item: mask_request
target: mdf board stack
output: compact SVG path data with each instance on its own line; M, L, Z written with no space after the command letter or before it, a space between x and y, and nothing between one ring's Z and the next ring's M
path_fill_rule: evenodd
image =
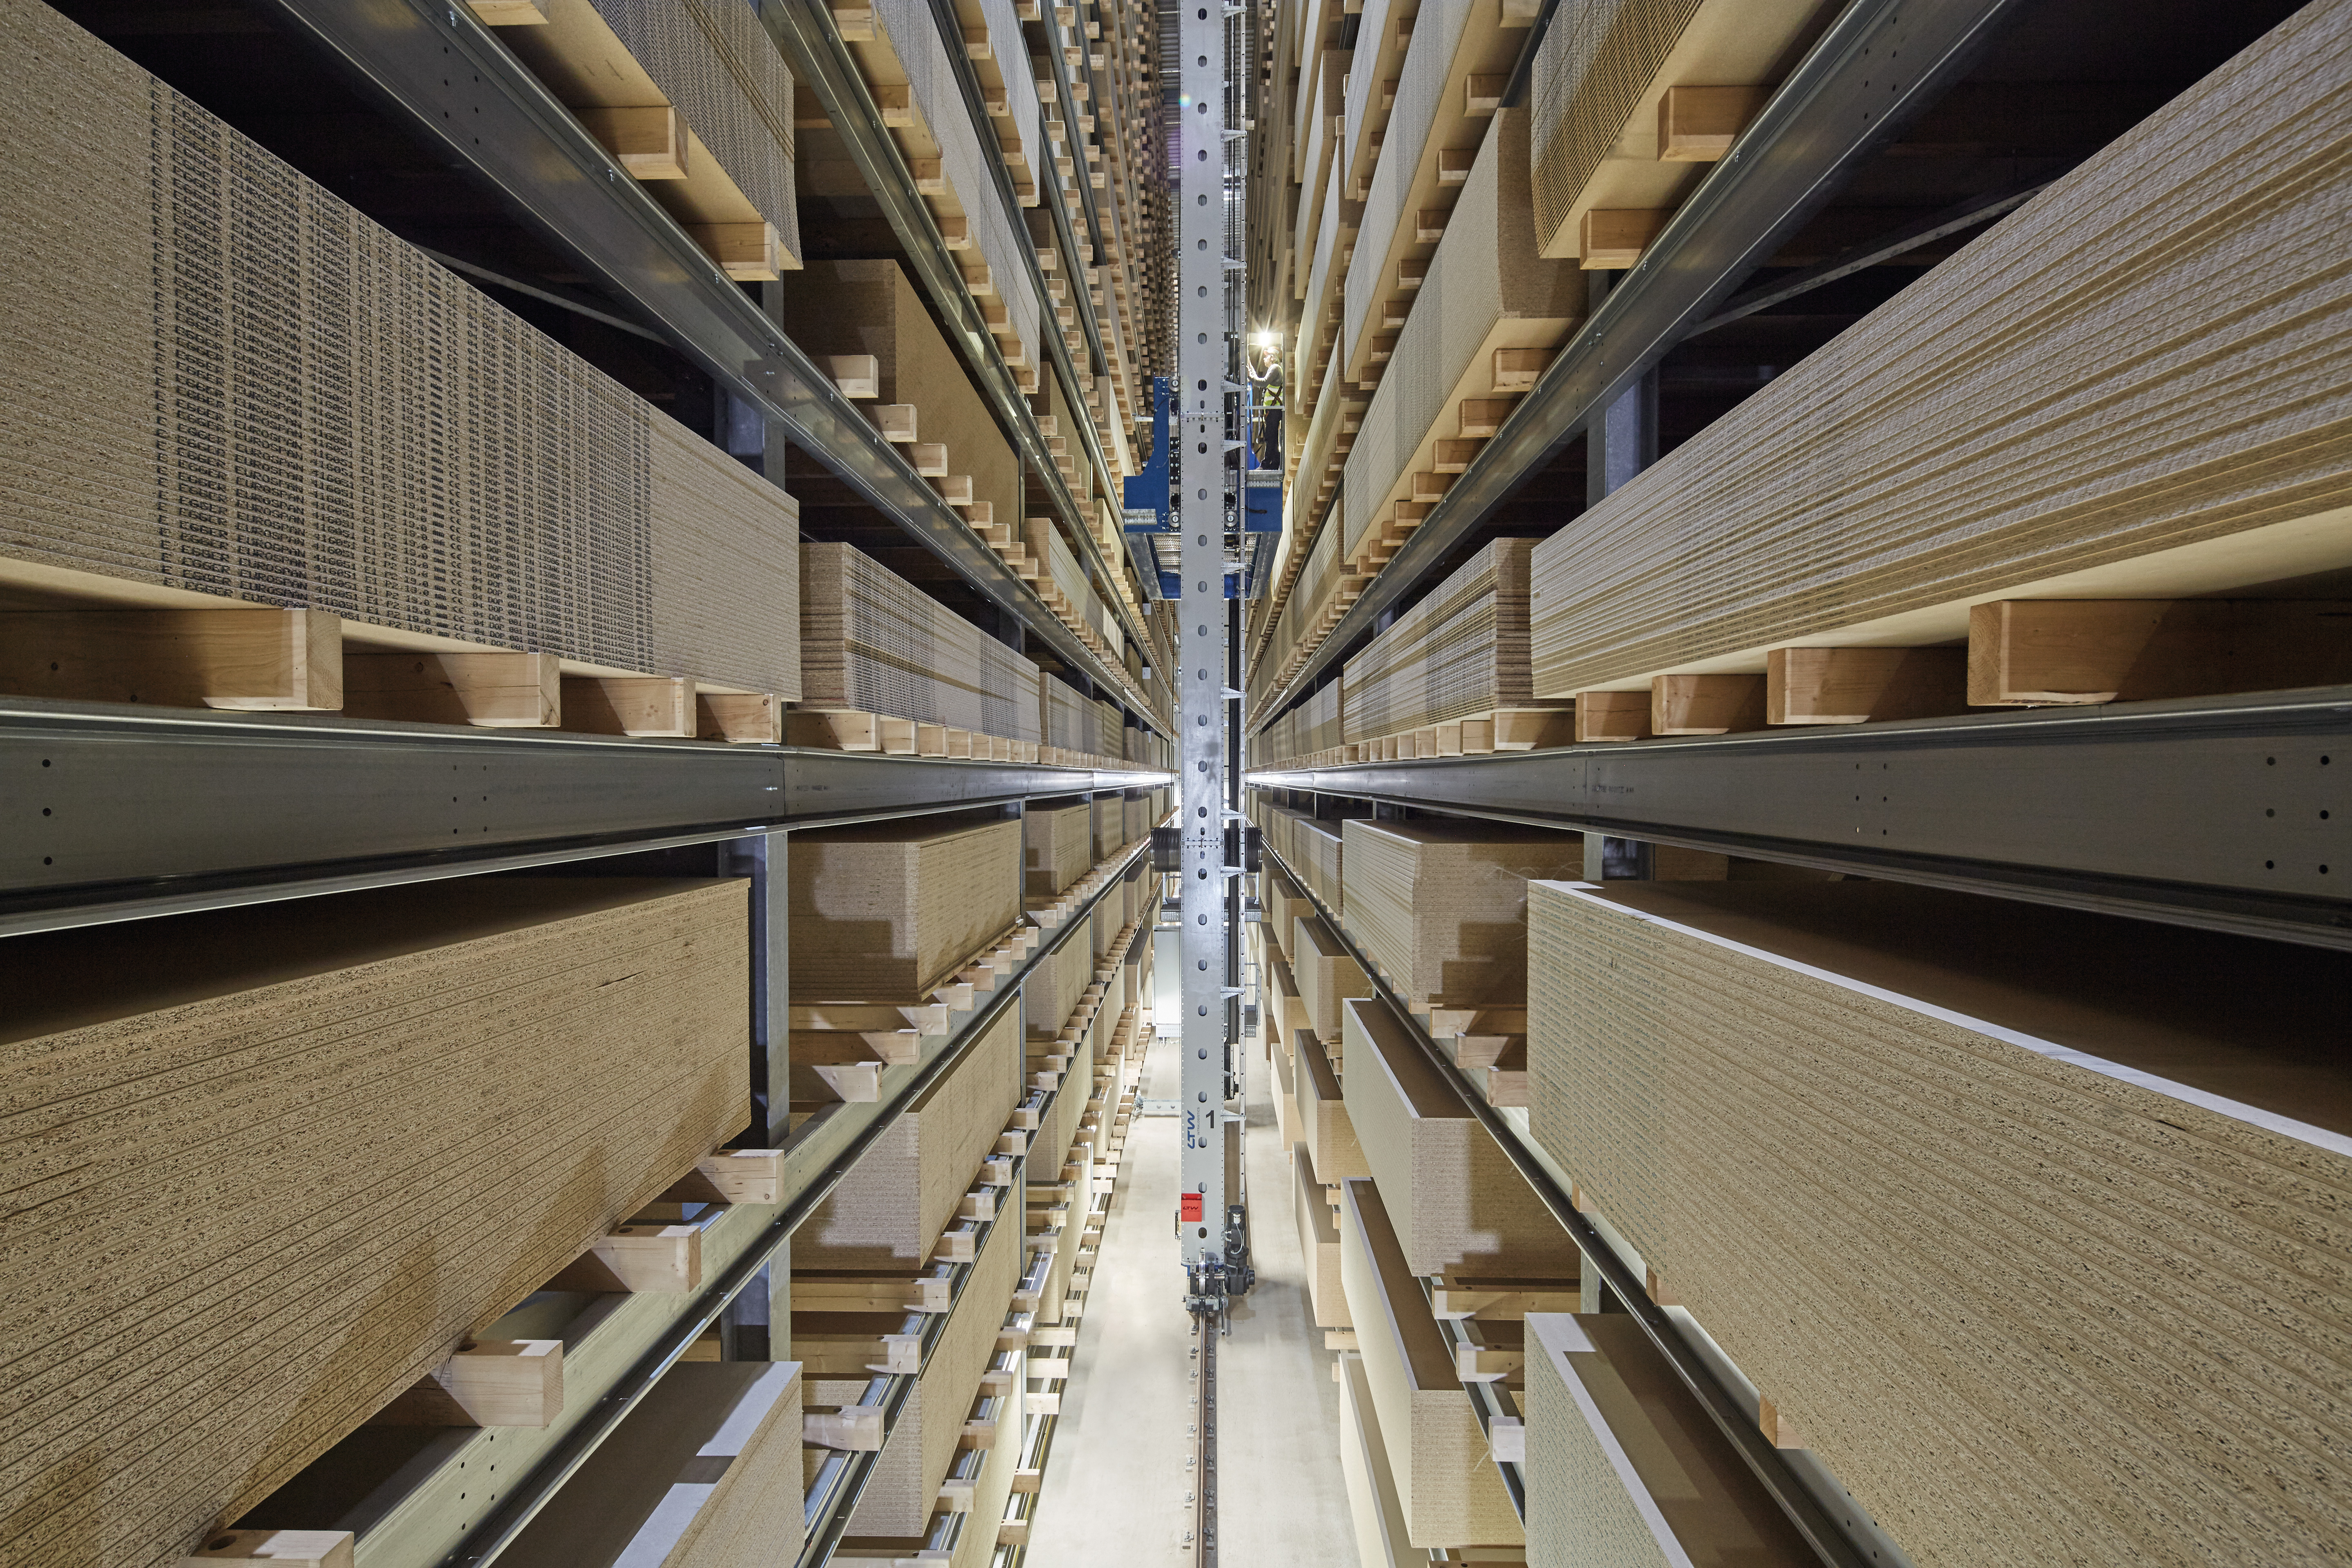
M1350 933L1400 994L1413 1003L1430 1001L1451 1006L1485 1005L1518 1005L1526 996L1526 883L1532 879L1572 879L1582 877L1582 837L1495 824L1433 818L1385 822L1352 817L1343 826L1346 921Z
M928 817L795 833L790 860L790 982L794 998L806 1001L920 1002L950 979L983 944L1018 921L1021 910L1023 824L1007 818L978 822Z
M1008 1008L953 1065L895 1118L835 1190L793 1234L793 1265L803 1269L863 1269L913 1274L930 1258L940 1235L958 1215L960 1205L1020 1098L1022 1029L1018 1012Z
M500 28L498 36L732 278L740 281L772 279L802 263L793 175L793 78L755 15L719 0L544 0L537 7L544 20ZM495 26L518 9L493 0L473 0L479 19Z
M667 1568L761 1568L797 1551L804 1537L801 1376L796 1362L680 1362L666 1371L565 1484L558 1501L540 1511L503 1555L525 1568L571 1568L585 1562L626 1559Z
M2308 1562L2352 1544L2352 1517L2326 1434L2352 1426L2352 1249L2336 1222L2352 1192L2352 1089L2339 1047L2352 962L2343 954L1874 881L1613 885L1607 892L1542 882L1531 889L1531 1131L1646 1266L1654 1295L1683 1304L1895 1541L1920 1564L2046 1563L2053 1538L2084 1564L2189 1564L2240 1552Z
M729 879L472 879L13 938L0 985L0 1068L11 1116L1 1149L16 1202L43 1217L14 1237L0 1294L0 1349L13 1367L0 1475L13 1561L167 1564L267 1496L569 1264L746 1124L747 885Z
M1496 373L1516 355L1551 350L1584 314L1586 284L1574 266L1538 258L1528 206L1528 121L1524 110L1500 110L1473 165L1415 295L1416 300L1348 457L1340 505L1345 509L1345 559L1358 561L1391 531L1397 542L1452 481L1439 444L1480 440L1463 404L1512 395L1527 383Z
M1318 1327L1341 1329L1352 1326L1341 1276L1339 1228L1330 1191L1323 1184L1303 1147L1293 1146L1296 1216L1312 1317Z
M1606 500L1576 519L1535 551L1532 630L1538 693L1643 685L1663 671L1761 671L1782 645L1912 647L1966 637L1969 605L2006 598L2165 598L2291 578L2352 562L2352 280L2326 258L2352 216L2352 170L2337 153L2352 125L2352 6L2332 0L2305 8Z
M1373 987L1369 977L1328 923L1318 916L1307 914L1294 920L1290 971L1298 991L1302 1026L1312 1029L1335 1049L1341 1037L1344 1001L1371 995Z
M1020 478L1017 459L982 398L969 378L961 357L941 334L917 291L896 261L886 259L816 261L777 284L794 342L822 364L832 356L873 355L877 363L877 404L915 410L914 443L945 446L948 475L971 477L973 502L988 503L999 522L1019 516Z
M1535 703L1532 693L1528 635L1529 558L1536 540L1497 540L1485 547L1434 592L1400 617L1346 665L1345 740L1360 742L1446 721L1494 719L1498 710L1564 708L1561 702ZM1489 743L1503 743L1504 734L1489 732Z
M1038 673L1034 664L847 543L812 543L801 546L802 706L814 709L835 707L960 728L1010 740L1034 742L1039 739Z
M1026 886L1030 897L1055 898L1086 875L1092 864L1092 811L1088 801L1079 800L1058 804L1031 804L1026 807L1023 826Z
M1430 1304L1406 1260L1378 1191L1369 1179L1340 1183L1340 1272L1410 1542L1414 1547L1503 1546L1520 1544L1523 1531Z
M1525 1319L1525 1415L1528 1562L1531 1568L1665 1568L1687 1563L1736 1563L1759 1568L1799 1568L1819 1561L1630 1314L1536 1313Z
M665 673L798 697L797 509L793 500L42 5L0 3L0 90L23 111L15 153L45 174L0 194L0 254L14 282L0 308L10 373L0 391L0 423L16 435L0 482L0 583L118 605L197 608L239 604L310 606L412 647L539 650L599 673ZM80 258L121 253L127 240L148 263L92 273Z
M1481 1278L1573 1280L1581 1269L1577 1247L1463 1099L1383 1003L1363 999L1346 1004L1344 1091L1349 1118L1411 1273L1425 1277L1454 1271Z

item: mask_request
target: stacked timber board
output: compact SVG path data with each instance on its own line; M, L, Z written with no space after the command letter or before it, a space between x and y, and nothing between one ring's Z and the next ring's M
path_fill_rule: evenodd
M1435 591L1401 616L1345 666L1345 741L1366 742L1445 721L1491 720L1497 710L1533 709L1528 637L1528 563L1534 540L1497 540L1483 548Z
M79 599L167 608L245 604L306 606L432 647L548 652L592 671L683 675L787 697L798 696L797 513L793 500L125 59L32 0L0 4L0 87L23 113L16 155L43 173L0 195L0 251L14 284L0 310L10 374L0 390L0 420L16 437L0 474L0 582ZM121 252L131 235L142 264L92 272L79 258Z
M13 939L0 989L0 1054L12 1115L4 1157L16 1203L42 1217L13 1238L0 1309L0 1343L14 1373L0 1451L0 1500L10 1561L167 1564L258 1502L656 1196L748 1121L741 1001L748 982L745 884L734 881L479 878Z
M1024 823L1024 854L1027 890L1032 897L1052 898L1059 895L1082 878L1094 864L1091 805L1084 799L1060 803L1031 804L1026 809Z
M572 1568L587 1562L625 1560L665 1568L763 1568L797 1552L804 1537L801 1377L797 1363L760 1361L685 1362L667 1369L566 1484L559 1504L541 1510L501 1557L526 1568Z
M1965 637L1970 604L2007 598L2166 597L2284 580L2352 562L2352 283L2334 263L2334 237L2352 224L2352 170L2339 152L2352 127L2352 5L2324 0L2294 16L1539 547L1534 554L1534 688L1547 697L1643 685L1663 671L1763 671L1769 650L1788 644L1903 647Z
M924 1002L992 938L1020 919L1023 824L1008 818L977 822L926 817L795 833L790 856L791 984L796 1001Z
M802 706L845 709L959 728L1014 741L1038 741L1038 672L1032 662L846 543L810 543L801 546Z
M1528 1557L1529 1568L1662 1568L1684 1563L1737 1563L1744 1568L1806 1568L1819 1561L1738 1457L1724 1442L1716 1424L1629 1314L1538 1313L1525 1319L1525 1419Z
M1582 875L1582 837L1495 824L1430 818L1387 822L1351 817L1343 826L1346 923L1350 933L1399 994L1415 1003L1518 1005L1526 995L1526 884L1529 879L1575 879Z
M793 168L793 78L755 14L719 0L542 0L529 24L502 28L499 36L584 126L701 245L729 276L740 281L772 280L782 268L798 268L802 254ZM477 16L491 25L513 18L523 8L492 0L472 0Z
M2351 1427L2352 1254L2336 1222L2352 1193L2352 1088L2342 1061L2342 1004L2352 971L2346 955L1880 882L1531 888L1531 1131L1646 1267L1654 1294L1685 1306L1773 1405L1779 1440L1809 1446L1922 1568L2047 1563L2057 1541L2070 1562L2099 1565L2326 1561L2352 1544L2352 1519L2331 1434Z
M970 478L971 503L1003 524L1018 516L1020 472L1013 452L965 370L962 359L944 337L898 263L887 259L815 262L779 282L786 327L796 344L823 364L834 357L870 355L876 360L876 397L884 410L912 410L913 428L907 444L944 447L942 475Z

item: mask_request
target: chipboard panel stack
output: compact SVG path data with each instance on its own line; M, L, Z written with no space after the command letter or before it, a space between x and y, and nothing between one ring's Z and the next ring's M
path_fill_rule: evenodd
M925 1002L992 941L1020 920L1023 883L1023 825L1009 818L979 822L923 816L794 834L790 859L790 981L795 1001L856 1001L901 1005Z
M1563 702L1535 703L1532 693L1528 636L1529 560L1536 540L1495 540L1348 662L1345 668L1344 731L1347 742L1366 742L1437 723L1470 720L1493 721L1499 711L1564 708Z
M0 303L0 338L10 345L0 418L16 437L0 477L0 582L77 603L149 608L298 605L443 647L552 653L582 672L675 675L790 699L799 696L797 510L793 500L42 5L9 0L0 9L0 81L21 111L18 158L45 173L0 195L0 252L15 282ZM142 265L90 270L83 258L122 252L128 236Z
M1411 1001L1449 1006L1521 1005L1526 996L1526 889L1530 879L1575 879L1582 876L1582 837L1496 824L1436 818L1384 822L1351 817L1343 826L1343 876L1347 928L1396 992Z
M1008 740L1033 742L1039 740L1038 672L1032 662L846 543L810 543L801 546L802 707L811 709L839 708L964 729Z

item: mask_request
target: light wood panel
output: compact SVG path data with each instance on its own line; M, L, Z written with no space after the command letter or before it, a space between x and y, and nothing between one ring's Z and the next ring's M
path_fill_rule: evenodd
M1413 1001L1453 1006L1519 1004L1526 996L1526 884L1529 879L1574 879L1582 876L1583 839L1576 835L1441 818L1383 822L1356 817L1346 822L1343 837L1348 930L1400 994Z
M1011 927L1020 915L1022 826L1009 818L980 822L927 817L794 834L791 859L791 984L799 1001L924 1002L992 938Z

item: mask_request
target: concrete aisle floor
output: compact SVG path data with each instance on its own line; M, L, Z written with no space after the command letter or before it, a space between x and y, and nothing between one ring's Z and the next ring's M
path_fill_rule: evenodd
M1176 1194L1177 1120L1139 1117L1130 1128L1128 1168L1108 1219L1041 1497L1028 1561L1038 1568L1159 1567L1190 1563L1187 1456L1192 1337L1171 1219ZM1287 1568L1351 1568L1357 1560L1338 1453L1338 1392L1309 1309L1292 1209L1292 1173L1276 1131L1264 1058L1251 1044L1245 1149L1259 1284L1232 1312L1232 1331L1220 1348L1222 1562L1234 1565L1281 1563ZM1160 1037L1146 1061L1142 1097L1174 1098L1178 1068L1171 1038L1178 1013L1163 996ZM1162 951L1157 967L1165 981L1176 974L1173 951Z

